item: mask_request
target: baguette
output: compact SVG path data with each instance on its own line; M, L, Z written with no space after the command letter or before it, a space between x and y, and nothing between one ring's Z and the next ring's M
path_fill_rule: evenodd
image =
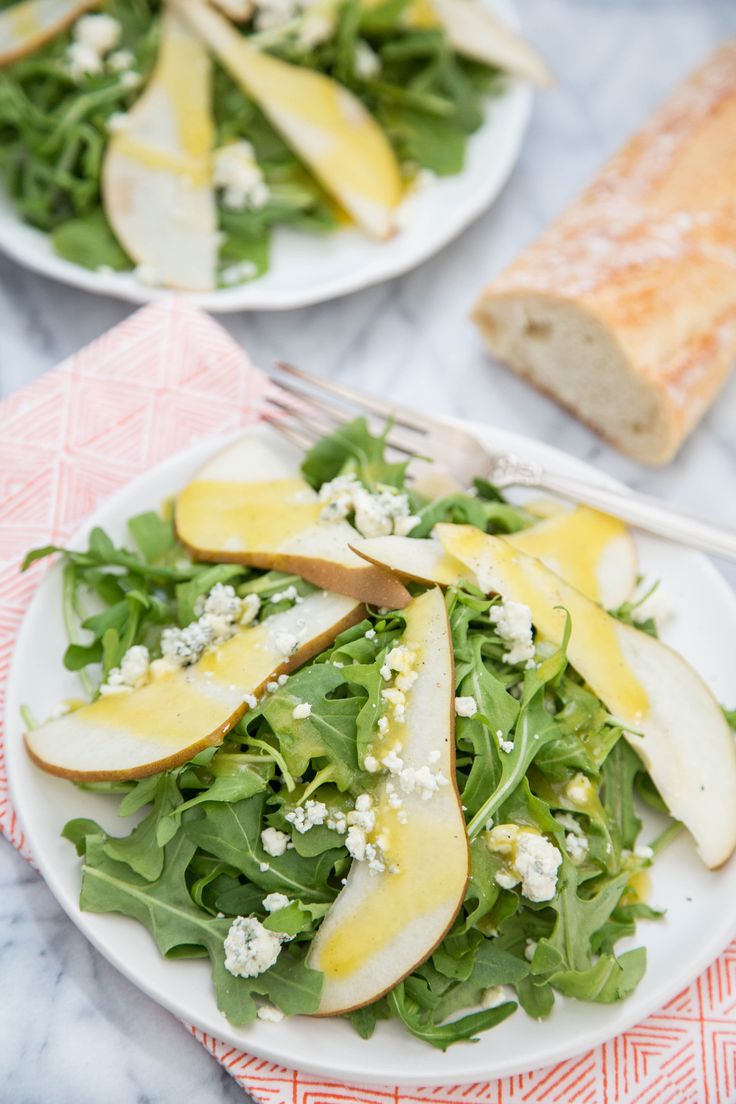
M608 162L582 196L480 296L473 313L493 355L565 406L627 454L647 463L662 464L671 458L713 400L736 357L736 39L725 44L668 99L646 125Z

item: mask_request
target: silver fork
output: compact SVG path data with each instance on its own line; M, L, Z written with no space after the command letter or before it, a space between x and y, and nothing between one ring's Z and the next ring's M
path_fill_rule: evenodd
M359 415L392 421L386 443L396 452L411 459L428 459L441 465L466 487L475 478L484 479L500 488L518 486L539 488L566 499L585 504L617 517L642 530L729 559L736 560L736 531L672 507L654 498L627 490L617 490L546 469L540 464L514 454L490 451L474 434L442 420L418 413L398 404L387 403L341 384L326 380L282 362L277 364L272 378L278 386L269 393L268 399L274 410L268 419L279 432L301 448L308 448L320 437L332 433Z

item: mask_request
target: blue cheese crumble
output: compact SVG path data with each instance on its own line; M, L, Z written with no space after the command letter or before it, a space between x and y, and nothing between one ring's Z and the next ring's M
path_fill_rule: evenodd
M284 894L277 892L272 892L265 897L262 902L264 910L270 913L276 912L287 907L291 902L289 897Z
M590 842L582 827L576 818L568 813L556 813L555 820L566 830L565 841L565 848L571 860L575 863L579 863L585 860L590 848Z
M250 142L243 140L239 140L228 143L213 152L213 181L216 188L221 190L223 206L233 211L258 210L264 207L270 199L270 191L255 157L254 149Z
M328 816L327 806L322 802L309 799L303 806L297 806L285 812L284 816L286 821L292 824L297 831L302 835L315 826L324 824Z
M457 716L465 718L472 718L477 714L478 710L476 699L472 696L459 696L455 698L455 712Z
M135 645L128 649L123 656L119 666L112 668L109 672L106 680L100 687L100 696L109 696L122 693L126 693L145 685L149 678L150 670L150 657L148 648L142 645Z
M532 638L532 622L530 608L521 602L505 601L503 603L490 607L489 617L501 639L509 647L502 657L504 661L512 665L525 664L528 668L534 664L534 646Z
M254 621L260 609L260 598L252 593L241 600L231 585L217 583L206 596L202 596L194 607L199 618L183 628L169 627L163 631L161 639L162 656L172 667L187 666L197 662L208 648L219 646L234 636L239 627L246 627Z
M273 857L278 857L284 854L290 842L289 835L273 827L269 827L261 831L261 843L263 848L266 853Z
M118 44L122 35L122 27L119 21L110 15L102 13L84 15L76 21L72 29L72 41L66 50L66 59L69 75L78 83L88 75L97 75L104 71L106 57Z
M279 956L282 945L282 936L265 928L257 918L239 916L232 923L224 941L225 957L225 968L236 977L254 977L263 973L275 964Z
M416 525L418 519L410 514L407 495L383 484L374 492L369 491L353 473L339 476L321 486L318 496L323 505L319 519L324 522L343 521L353 514L355 527L363 536L368 538L392 534L405 535Z
M493 827L487 834L486 840L489 850L504 857L504 865L496 874L496 883L505 889L512 889L521 884L521 894L534 902L550 901L556 894L558 868L562 862L562 855L558 848L536 830L514 824L503 824Z

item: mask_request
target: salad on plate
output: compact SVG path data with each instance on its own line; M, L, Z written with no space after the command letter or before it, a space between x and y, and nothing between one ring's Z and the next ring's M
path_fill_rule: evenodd
M727 715L686 661L658 640L656 592L641 586L632 539L624 524L588 509L535 502L515 505L484 481L435 496L429 484L386 456L385 441L359 419L299 456L269 429L256 428L208 462L174 500L129 520L130 547L119 547L98 527L84 549L37 548L25 563L61 552L67 669L79 672L82 693L39 724L30 701L25 710L27 752L41 768L118 801L121 834L110 834L89 818L72 819L63 832L81 856L81 909L125 914L147 927L165 957L209 957L219 1009L236 1026L297 1015L344 1016L365 1040L388 1018L434 1048L474 1039L518 1011L543 1020L561 997L603 1004L626 999L646 971L646 951L635 943L638 923L658 923L668 902L649 899L647 871L674 836L687 831L706 867L723 865L736 846L736 753ZM660 828L642 837L641 803L657 811Z
M489 95L499 94L507 73L546 83L548 70L528 45L479 0L190 0L0 0L0 173L23 221L49 234L55 251L63 258L98 272L132 271L143 284L198 291L237 286L267 271L273 230L282 227L324 234L352 224L380 241L399 231L413 194L437 177L462 173L468 137L482 125Z

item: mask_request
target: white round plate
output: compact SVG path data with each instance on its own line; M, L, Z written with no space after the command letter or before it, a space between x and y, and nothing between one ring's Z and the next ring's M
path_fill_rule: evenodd
M206 293L180 293L191 302L213 313L290 309L330 300L386 280L414 268L454 239L491 204L505 183L516 160L531 111L532 89L521 81L509 80L505 93L488 101L485 122L468 144L465 170L456 176L440 179L414 194L408 202L404 227L392 240L376 242L356 229L345 229L324 236L284 229L275 233L272 243L271 267L264 276L250 283ZM48 277L85 290L143 304L171 294L169 290L145 286L130 273L99 274L57 256L46 234L21 222L12 200L0 188L0 249L23 265ZM517 23L511 0L485 0L510 22Z
M668 909L663 921L641 923L634 944L648 947L649 969L636 992L621 1004L604 1006L559 999L550 1020L533 1022L520 1010L474 1045L458 1044L444 1054L407 1035L397 1023L381 1023L371 1041L362 1041L345 1021L299 1018L276 1025L259 1022L246 1029L233 1028L216 1008L207 961L164 961L146 930L130 918L79 912L80 868L73 847L59 836L64 823L72 817L92 817L113 833L126 834L132 825L116 816L117 799L88 793L35 767L23 750L20 705L29 704L37 717L44 718L58 701L79 692L76 679L62 668L61 657L66 641L61 618L60 570L57 564L44 577L21 627L9 680L6 717L7 761L12 799L35 860L49 887L78 928L124 975L177 1016L236 1047L285 1066L357 1083L425 1085L473 1082L516 1074L569 1058L620 1033L659 1008L701 972L727 946L736 929L736 860L714 873L704 868L685 833L658 860L652 870L651 903ZM700 555L648 538L637 539L641 569L651 579L659 577L678 614L663 636L694 664L722 701L735 702L731 643L736 635L736 599L710 564ZM211 440L171 458L122 490L96 512L74 542L78 546L93 524L103 525L115 539L126 540L125 519L142 510L155 507L185 484L205 458L224 445ZM594 469L551 448L513 434L485 427L471 426L492 448L509 450L583 478L602 479ZM653 837L657 823L650 819L642 839Z

